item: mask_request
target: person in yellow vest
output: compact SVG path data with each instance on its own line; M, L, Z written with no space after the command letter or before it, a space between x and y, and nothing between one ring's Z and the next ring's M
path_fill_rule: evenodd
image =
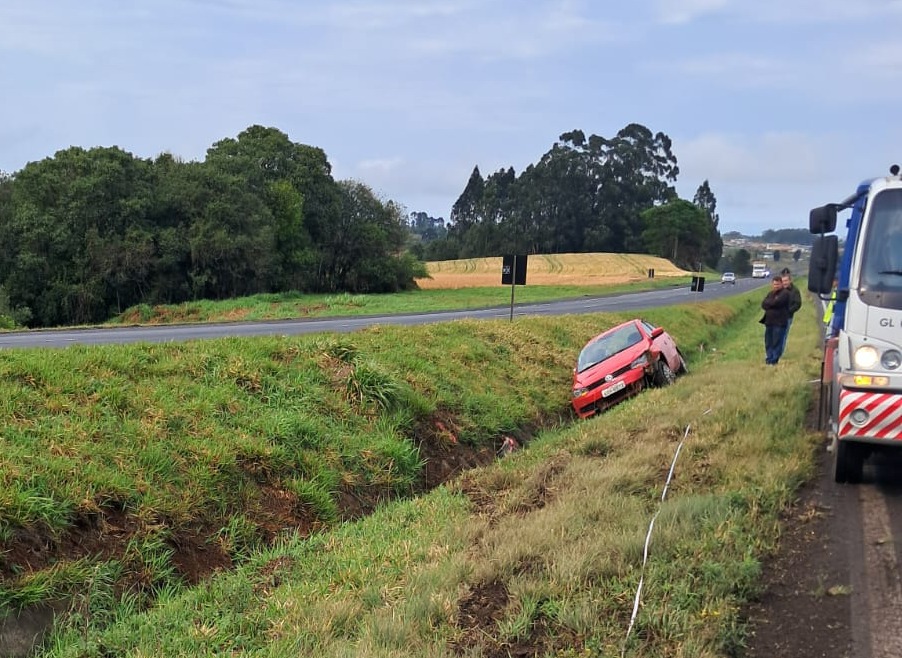
M824 325L826 334L829 337L832 331L832 323L834 306L837 295L838 280L834 279L832 289L828 303L826 304L822 320Z

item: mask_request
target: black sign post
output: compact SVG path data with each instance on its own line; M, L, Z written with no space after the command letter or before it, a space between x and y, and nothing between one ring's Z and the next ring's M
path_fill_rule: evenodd
M511 303L510 320L513 321L513 314L515 290L516 285L526 285L527 255L523 255L507 255L503 256L502 274L502 285L511 284Z

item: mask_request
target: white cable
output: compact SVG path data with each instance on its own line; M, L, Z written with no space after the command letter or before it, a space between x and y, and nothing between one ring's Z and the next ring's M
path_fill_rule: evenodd
M640 572L640 579L638 584L633 606L631 617L622 648L621 656L625 656L628 641L637 617L641 597L641 593L644 582L644 574L648 557L650 542L654 525L660 511L661 504L651 519L645 541L643 553L643 559ZM676 449L672 461L661 497L660 503L663 504L674 472L676 463L684 443L690 431L691 425L687 425L685 429L683 437Z

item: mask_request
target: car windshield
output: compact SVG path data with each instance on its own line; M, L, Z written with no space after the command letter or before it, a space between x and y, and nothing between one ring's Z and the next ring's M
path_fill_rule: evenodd
M864 289L887 291L902 291L902 189L892 189L881 192L874 197L870 211L866 241L863 247L863 256L860 286Z
M642 341L642 336L639 330L633 323L598 338L587 345L579 355L577 367L579 373Z

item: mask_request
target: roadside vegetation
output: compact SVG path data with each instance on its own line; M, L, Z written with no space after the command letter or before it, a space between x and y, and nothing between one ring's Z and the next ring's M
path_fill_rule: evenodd
M604 314L491 322L465 321L413 327L378 327L350 334L5 352L0 367L0 444L0 603L10 611L45 604L57 612L57 626L47 638L40 656L174 655L359 656L616 656L733 656L742 643L741 605L756 593L761 560L779 539L780 515L812 468L814 437L803 429L818 364L818 326L809 306L794 323L786 358L776 369L763 366L757 292L728 299L646 311L642 316L669 329L690 360L691 374L670 388L650 390L591 421L574 423L568 397L572 363L587 338L633 314ZM660 505L636 627L626 636L649 521ZM659 504L670 462L687 426L689 431L666 502ZM500 461L496 456L506 436L525 448Z
M291 293L262 294L227 300L203 300L170 305L141 305L128 309L106 324L117 325L270 320L315 317L416 313L510 305L511 287L500 285L502 258L475 258L470 259L426 263L430 277L416 280L422 289L383 294L355 295L345 293L334 295ZM601 296L687 285L691 274L675 267L667 260L649 255L596 253L533 255L530 260L526 286L517 286L514 303L528 303L587 296ZM655 278L648 278L648 269L655 270Z

